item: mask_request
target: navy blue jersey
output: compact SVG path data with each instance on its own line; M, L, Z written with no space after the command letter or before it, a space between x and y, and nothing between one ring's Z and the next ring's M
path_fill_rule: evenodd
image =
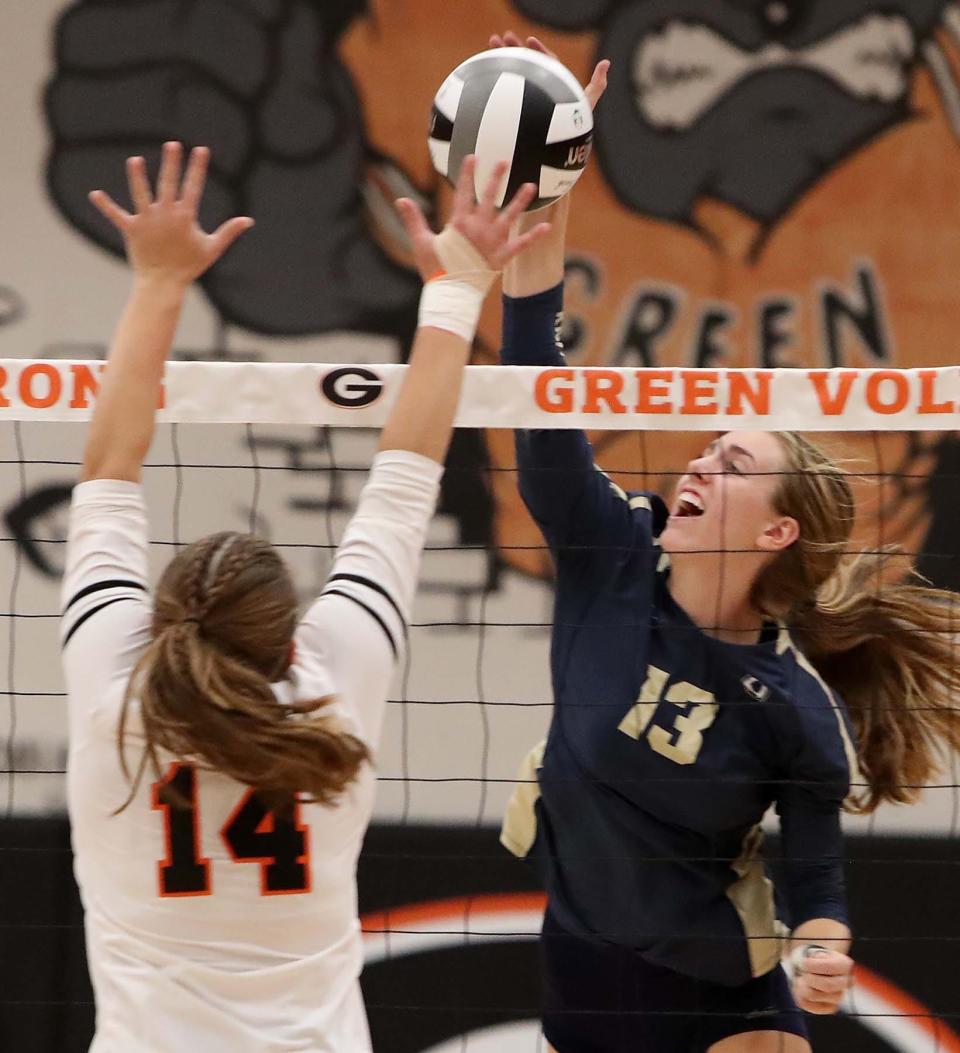
M657 545L668 511L657 495L625 493L595 467L589 441L580 431L538 430L517 432L520 491L552 550L556 567L556 598L551 654L554 712L548 738L528 759L525 776L508 808L502 839L509 849L536 861L557 920L566 930L634 947L650 961L689 975L727 984L740 984L775 967L786 928L819 917L846 921L839 814L857 763L846 711L781 625L769 625L754 646L727 644L700 631L669 595L669 561ZM554 335L563 295L561 287L538 296L505 302L503 359L510 364L555 366L564 363ZM787 917L778 919L774 891L761 856L761 820L772 804L780 815Z

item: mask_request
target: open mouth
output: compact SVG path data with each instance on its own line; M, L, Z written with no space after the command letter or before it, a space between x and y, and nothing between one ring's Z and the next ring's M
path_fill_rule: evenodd
M910 66L916 52L916 40L910 24L903 16L873 13L841 29L812 46L794 50L774 42L754 51L746 51L705 25L673 20L643 37L634 55L633 78L637 106L647 122L659 129L686 130L742 80L755 73L774 68L812 70L830 78L852 96L891 103L902 97L908 89Z
M674 513L674 518L692 518L704 515L704 505L702 500L697 494L692 491L684 490L678 496Z

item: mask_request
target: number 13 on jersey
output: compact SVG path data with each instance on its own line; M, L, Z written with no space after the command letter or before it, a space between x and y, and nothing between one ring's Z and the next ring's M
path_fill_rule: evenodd
M644 733L651 749L678 764L687 765L695 763L703 744L703 732L713 724L718 710L714 695L692 684L682 681L674 684L663 693L670 674L651 665L637 701L618 726L618 730L631 737L639 740ZM681 711L674 716L671 732L652 721L661 700L671 703Z
M260 895L287 895L310 892L309 829L300 822L299 803L295 801L291 809L281 813L269 808L256 792L251 789L244 793L220 833L231 859L237 863L256 863L260 865ZM193 765L175 761L152 789L153 808L163 814L166 858L158 863L158 888L160 897L205 896L213 893L210 861L202 856L200 816L197 789L197 772Z

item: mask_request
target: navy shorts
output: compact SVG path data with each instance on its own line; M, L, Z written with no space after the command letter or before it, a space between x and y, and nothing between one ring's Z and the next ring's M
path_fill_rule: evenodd
M543 984L543 1029L546 1038L558 1053L705 1053L713 1044L731 1036L753 1031L778 1031L808 1037L802 1013L794 1001L785 972L780 967L739 987L728 987L686 976L644 961L634 950L572 935L561 929L548 909L539 946Z

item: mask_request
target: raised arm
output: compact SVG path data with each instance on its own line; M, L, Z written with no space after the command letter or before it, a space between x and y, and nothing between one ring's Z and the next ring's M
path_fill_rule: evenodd
M521 495L552 548L558 553L570 547L625 544L632 531L631 509L624 493L596 470L592 448L583 431L560 429L517 430L516 451ZM571 198L570 193L545 212L551 222L551 231L529 252L514 260L504 271L502 362L511 365L538 366L563 366L565 362L557 334L563 305L566 234ZM598 63L586 92L592 106L596 106L606 87L608 61ZM539 40L531 36L524 43L512 32L490 38L491 46L523 46L551 54ZM526 217L521 221L520 230L534 219Z
M472 156L465 159L455 193L450 221L439 236L431 231L421 211L408 199L400 199L397 204L407 230L420 274L426 284L421 299L419 323L405 380L381 436L380 450L407 449L442 464L450 439L463 376L484 298L503 267L551 234L548 222L531 222L522 233L510 233L537 190L533 185L524 186L501 214L495 209L495 195L509 168L504 162L496 167L480 202L475 203L473 190L476 161Z
M425 536L433 512L467 360L484 296L506 262L546 235L549 226L542 222L518 236L509 232L536 190L526 185L502 214L494 208L495 193L506 175L507 165L497 166L480 203L473 200L474 158L465 160L448 225L440 235L433 235L416 205L404 199L398 203L425 286L421 299L419 325L405 379L381 436L380 449L355 514L346 531L325 588L304 619L297 636L298 653L317 655L334 676L336 692L350 709L363 739L373 747L378 740L385 698L394 663L403 648Z
M187 288L225 253L235 240L253 225L253 219L242 217L228 220L214 234L206 234L197 224L197 212L205 183L210 151L201 147L192 151L186 174L181 183L183 152L180 142L165 143L155 197L150 187L143 157L129 158L127 169L133 212L126 211L99 189L90 195L91 201L122 234L134 276L132 291L110 347L106 369L87 438L81 480L108 479L139 482L143 460L152 441L164 367L175 333Z
M196 211L203 189L208 160L206 149L195 150L181 187L182 149L177 142L165 145L155 200L140 157L128 160L128 175L134 212L127 212L100 190L90 195L93 202L123 234L134 277L130 297L110 348L108 365L87 438L81 484L74 489L63 588L61 637L73 719L83 720L108 701L110 681L128 677L140 650L149 641L152 607L148 587L146 515L139 481L142 462L152 439L163 369L173 339L185 291L191 281L205 271L253 221L235 218L208 237L196 224Z

